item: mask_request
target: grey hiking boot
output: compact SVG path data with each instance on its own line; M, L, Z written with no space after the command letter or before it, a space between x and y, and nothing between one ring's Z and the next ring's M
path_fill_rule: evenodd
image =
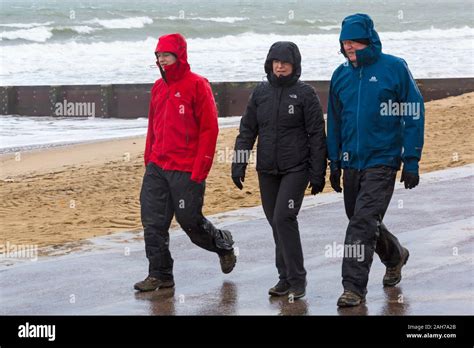
M387 287L395 286L397 284L401 281L402 277L401 273L402 267L406 264L409 257L409 252L406 248L402 248L402 255L399 264L394 267L388 267L386 268L386 272L383 279L383 285Z
M342 307L352 307L357 306L366 302L366 301L365 297L363 297L349 290L344 290L343 294L340 296L337 302L337 306Z
M154 277L148 276L145 280L138 282L134 285L134 289L142 292L149 291L153 291L159 288L170 288L174 287L175 284L173 280L164 281L156 278Z
M219 256L221 268L221 269L223 273L227 274L231 272L235 266L236 262L236 256L233 249Z
M276 285L269 289L268 293L272 296L282 296L287 295L290 289L290 284L285 280L280 279L278 283Z

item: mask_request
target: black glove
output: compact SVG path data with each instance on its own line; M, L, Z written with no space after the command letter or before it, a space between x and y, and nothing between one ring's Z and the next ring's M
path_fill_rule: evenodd
M232 179L236 187L240 189L241 190L243 189L243 185L242 184L244 181L245 177L243 176L232 176Z
M334 190L334 191L339 193L343 191L342 190L340 183L341 175L341 169L334 169L336 170L331 170L330 177L330 181L331 185Z
M323 181L322 185L318 183L310 183L308 188L311 188L311 194L314 195L318 194L318 193L322 192L325 186L325 182Z
M401 179L400 182L404 182L404 185L406 189L411 189L415 187L419 184L419 175L417 174L404 171L402 171Z

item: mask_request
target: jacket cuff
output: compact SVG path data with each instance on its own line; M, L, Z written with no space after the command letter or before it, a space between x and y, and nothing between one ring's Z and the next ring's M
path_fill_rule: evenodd
M341 168L341 162L339 161L331 161L330 164L330 170L332 171L337 170Z
M195 182L198 183L200 183L205 180L207 176L205 177L200 176L192 174L190 179Z
M417 174L418 174L419 170L418 160L415 158L411 158L407 159L404 159L403 161L404 165L403 167L403 171L412 173Z

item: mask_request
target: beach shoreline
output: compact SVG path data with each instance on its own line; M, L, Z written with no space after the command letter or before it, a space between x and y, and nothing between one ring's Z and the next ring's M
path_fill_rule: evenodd
M2 196L0 211L2 233L0 243L25 244L41 247L59 246L64 244L124 231L141 232L139 194L144 171L143 154L146 137L140 136L54 147L20 152L20 160L15 160L15 153L0 154L0 192ZM474 92L426 103L425 145L420 167L422 173L474 163L474 153L470 138L474 130L473 124ZM230 162L228 154L232 152L238 127L221 128L213 167L207 180L204 207L204 215L210 215L261 204L255 167L249 164L243 191L236 189L230 178ZM327 181L324 192L332 191ZM173 228L178 226L173 221Z

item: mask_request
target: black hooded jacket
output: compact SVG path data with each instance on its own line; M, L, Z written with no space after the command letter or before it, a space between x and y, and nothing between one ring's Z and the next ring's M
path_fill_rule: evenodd
M257 153L257 171L270 174L283 174L308 168L310 172L310 182L316 185L322 185L325 179L326 167L326 143L325 126L322 109L317 95L311 86L299 80L301 73L301 57L298 47L293 42L276 42L270 48L265 64L265 71L267 75L268 82L262 82L256 87L250 96L246 110L241 120L239 134L236 139L234 157L232 168L232 176L244 176L247 165L247 157L238 155L251 151L258 136ZM293 63L293 73L288 76L279 78L273 74L272 61L277 60Z

